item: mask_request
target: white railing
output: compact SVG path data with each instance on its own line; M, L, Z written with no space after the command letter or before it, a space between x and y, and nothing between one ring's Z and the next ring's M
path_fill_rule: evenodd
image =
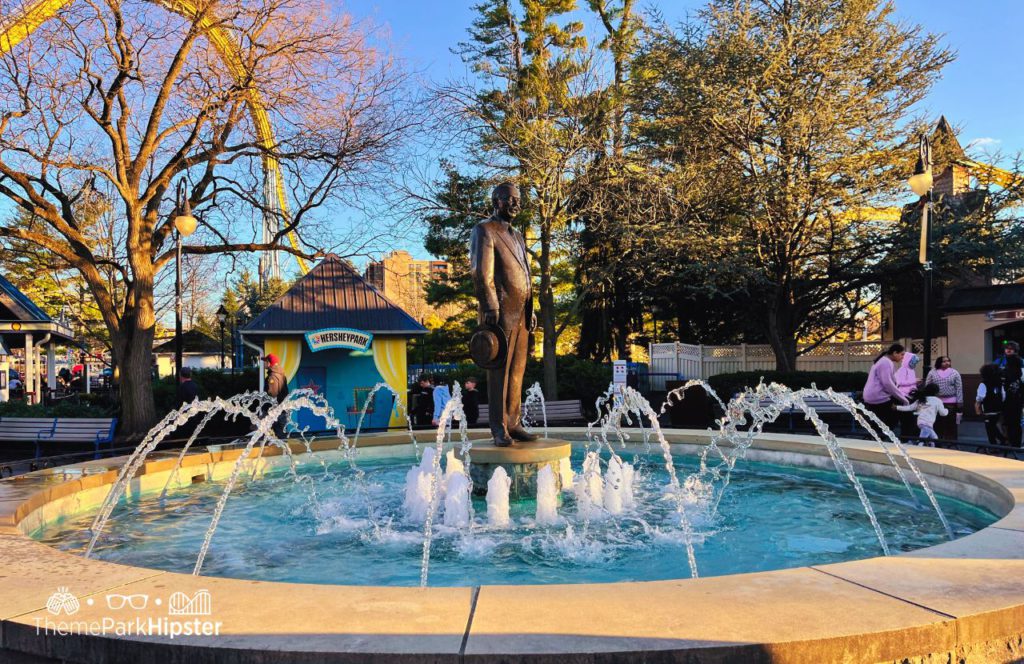
M665 390L665 382L674 376L681 380L700 378L705 379L715 375L743 371L775 370L776 365L774 353L769 345L742 344L730 346L710 345L696 345L677 342L651 344L649 349L651 382L651 390ZM796 366L798 371L868 371L877 356L890 346L893 341L861 341L822 344L798 356ZM946 337L932 339L932 357L947 354ZM924 343L919 339L900 339L901 344L920 354ZM919 363L917 369L919 376L923 365Z

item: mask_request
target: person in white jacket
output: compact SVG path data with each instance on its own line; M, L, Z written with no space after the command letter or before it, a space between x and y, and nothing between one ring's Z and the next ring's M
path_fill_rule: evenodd
M934 425L938 416L945 416L949 414L945 405L939 397L939 385L930 383L915 391L911 396L911 404L897 406L897 410L903 412L916 412L918 426L920 430L920 440L927 441L929 445L934 447L934 442L938 437L934 429Z

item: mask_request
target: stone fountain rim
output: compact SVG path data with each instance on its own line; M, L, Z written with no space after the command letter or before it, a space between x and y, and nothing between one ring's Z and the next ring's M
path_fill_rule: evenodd
M775 661L826 661L840 654L852 661L875 661L988 647L1007 656L1006 640L1024 631L1024 462L941 449L912 447L910 452L936 489L986 506L1002 517L997 523L959 540L897 556L702 579L551 586L485 586L469 588L406 588L359 586L322 586L193 576L79 558L31 540L17 527L34 511L52 502L111 483L124 457L73 465L0 481L0 656L8 649L47 658L95 662L175 656L191 662L216 661L230 651L234 661L263 661L269 649L283 661L307 661L311 654L326 661L359 661L369 655L413 661L452 661L500 656L505 661L561 661L572 652L588 662L595 653L614 653L617 659L640 661L654 653L668 657L768 659ZM115 589L122 594L209 590L226 631L219 637L164 637L38 636L35 620L50 619L45 602L58 586L68 586L82 602ZM822 442L802 435L762 434L747 458L830 466ZM885 458L874 442L843 440L843 447L860 472L881 469ZM185 467L196 468L237 458L238 450L224 449L190 454ZM670 430L665 433L678 451L707 442L709 431ZM361 435L360 447L408 444L408 434ZM141 474L165 472L176 455L158 454ZM585 428L551 429L551 437L582 435ZM99 601L74 618L84 620L100 611ZM150 606L146 611L156 616L167 615ZM332 447L330 440L317 443L323 450Z

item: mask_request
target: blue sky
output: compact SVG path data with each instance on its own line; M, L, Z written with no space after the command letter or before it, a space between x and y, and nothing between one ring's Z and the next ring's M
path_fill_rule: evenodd
M1024 22L1024 2L1016 0L896 0L897 15L904 20L921 24L928 31L945 35L945 43L958 52L958 59L946 68L925 104L925 110L934 115L944 113L953 124L963 129L961 136L963 144L982 138L987 146L1011 153L1024 147L1024 128L1019 121L1024 85L1024 71L1019 54L1020 29ZM354 16L369 18L390 28L393 48L415 68L434 80L463 73L463 65L449 50L466 36L466 29L474 18L473 0L444 0L418 3L407 0L349 0L345 6ZM705 4L702 0L677 0L658 2L647 1L642 6L656 8L673 22Z
M957 60L948 66L923 105L923 111L934 117L944 113L952 123L962 129L961 140L965 145L975 141L979 150L1011 155L1024 149L1024 129L1018 119L1024 88L1024 70L1018 56L1019 29L1024 23L1024 0L896 0L897 15L903 20L921 24L929 31L944 34L945 43L959 53ZM466 30L474 18L472 6L477 0L437 0L430 2L407 0L340 0L355 18L365 18L388 29L390 48L424 79L439 81L464 75L464 66L450 49L466 37ZM703 5L705 0L638 0L643 7L654 7L673 23ZM343 225L372 223L363 211L352 207L331 210L336 222ZM419 233L410 233L409 238L395 246L425 257ZM296 267L290 258L282 258L282 267L287 274ZM0 199L0 214L7 215L12 208L8 201ZM243 262L256 264L253 256Z
M1024 0L896 0L896 13L901 20L922 25L927 31L944 35L943 42L958 53L957 59L947 67L920 110L933 117L943 114L960 130L961 142L966 146L974 141L978 156L1000 153L1011 156L1024 148L1024 128L1019 121L1021 99L1024 94L1024 68L1019 61L1017 46L1020 28L1024 23ZM356 17L368 19L388 29L392 49L411 68L429 80L440 81L465 74L465 66L450 50L467 36L466 30L476 15L471 7L477 0L441 0L433 3L404 0L348 0L344 7ZM671 24L704 5L704 0L677 0L658 2L640 0L642 7L655 7ZM399 246L422 258L427 255L413 235ZM346 211L338 210L340 218L348 217Z

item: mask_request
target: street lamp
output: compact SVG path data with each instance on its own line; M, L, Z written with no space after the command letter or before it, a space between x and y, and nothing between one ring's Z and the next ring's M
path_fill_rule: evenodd
M224 328L226 320L228 316L228 312L222 304L218 309L216 313L220 329L220 367L223 372L225 366L225 356L224 333Z
M176 257L175 268L176 272L175 293L175 379L180 380L182 365L182 306L181 283L181 238L189 236L195 231L197 224L196 218L192 216L189 200L185 192L185 179L178 181L176 201L176 215L173 220L173 224L176 231Z
M922 134L919 141L919 154L914 173L908 180L908 184L914 194L925 199L921 208L921 225L919 245L919 261L922 266L924 278L924 292L923 303L925 324L923 346L924 372L928 371L931 365L931 352L932 330L931 304L933 269L930 254L931 225L930 221L933 193L933 182L931 150L927 136Z

